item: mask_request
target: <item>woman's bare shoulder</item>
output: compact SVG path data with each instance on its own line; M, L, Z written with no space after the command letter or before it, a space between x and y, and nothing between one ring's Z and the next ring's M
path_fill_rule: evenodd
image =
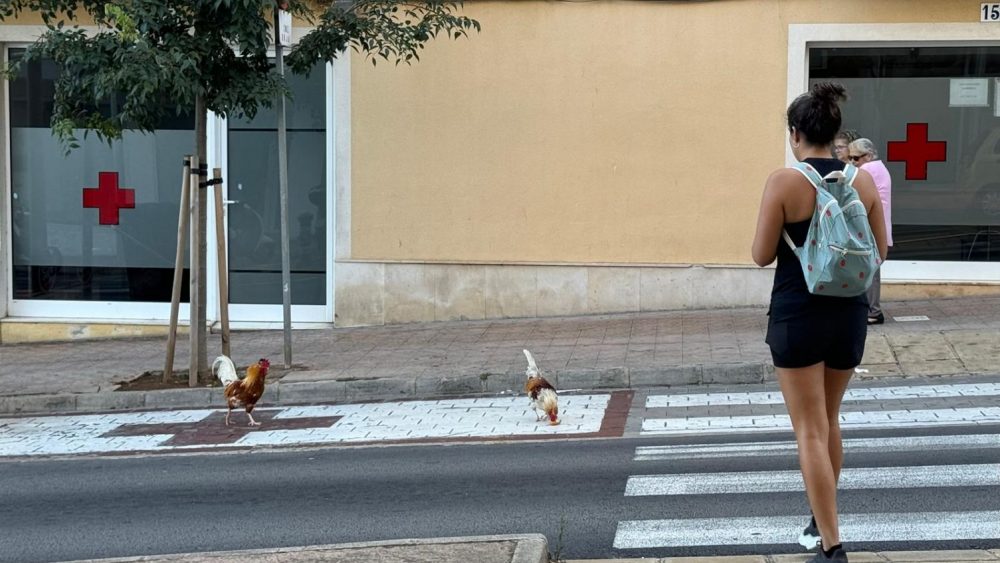
M801 173L792 168L785 167L772 171L767 180L767 186L776 189L781 189L801 183L804 178Z

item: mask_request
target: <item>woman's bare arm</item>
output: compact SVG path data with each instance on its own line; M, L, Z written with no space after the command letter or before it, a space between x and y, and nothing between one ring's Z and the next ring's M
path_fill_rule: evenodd
M755 263L762 267L771 264L776 258L777 250L785 220L783 200L783 188L790 174L799 174L793 170L787 169L780 169L770 175L765 185L758 217L756 232L752 246L752 256Z

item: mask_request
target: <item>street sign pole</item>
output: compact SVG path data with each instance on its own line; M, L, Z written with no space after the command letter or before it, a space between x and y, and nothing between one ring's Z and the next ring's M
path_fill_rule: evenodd
M278 102L277 122L278 132L279 192L280 206L281 253L282 257L282 289L284 350L284 368L289 369L292 364L290 263L290 249L288 215L288 176L286 126L286 96L280 95ZM276 61L279 74L284 78L283 45L290 43L290 14L279 8L275 13L275 41Z

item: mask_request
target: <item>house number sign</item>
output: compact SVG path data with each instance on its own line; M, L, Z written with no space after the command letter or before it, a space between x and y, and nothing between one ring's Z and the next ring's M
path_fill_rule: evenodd
M980 12L981 18L981 22L1000 22L1000 3L982 3Z

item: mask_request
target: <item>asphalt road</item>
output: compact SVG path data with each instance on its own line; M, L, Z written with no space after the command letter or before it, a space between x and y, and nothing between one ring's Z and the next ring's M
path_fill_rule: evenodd
M624 497L627 478L636 474L795 470L798 463L793 455L633 462L637 446L788 439L788 434L739 437L636 438L562 441L265 451L225 454L35 460L0 463L0 561L34 562L135 555L278 547L402 538L542 532L548 536L551 549L568 558L590 558L796 552L795 544L614 550L613 545L619 520L806 514L808 510L802 492ZM844 491L839 495L843 512L1000 511L1000 478L990 486ZM942 454L925 451L850 455L848 467L1000 463L1000 448L971 448ZM1000 547L1000 522L996 539L913 543L852 544L853 549L967 549ZM847 437L992 433L1000 441L1000 426L977 426L937 429L847 433Z

